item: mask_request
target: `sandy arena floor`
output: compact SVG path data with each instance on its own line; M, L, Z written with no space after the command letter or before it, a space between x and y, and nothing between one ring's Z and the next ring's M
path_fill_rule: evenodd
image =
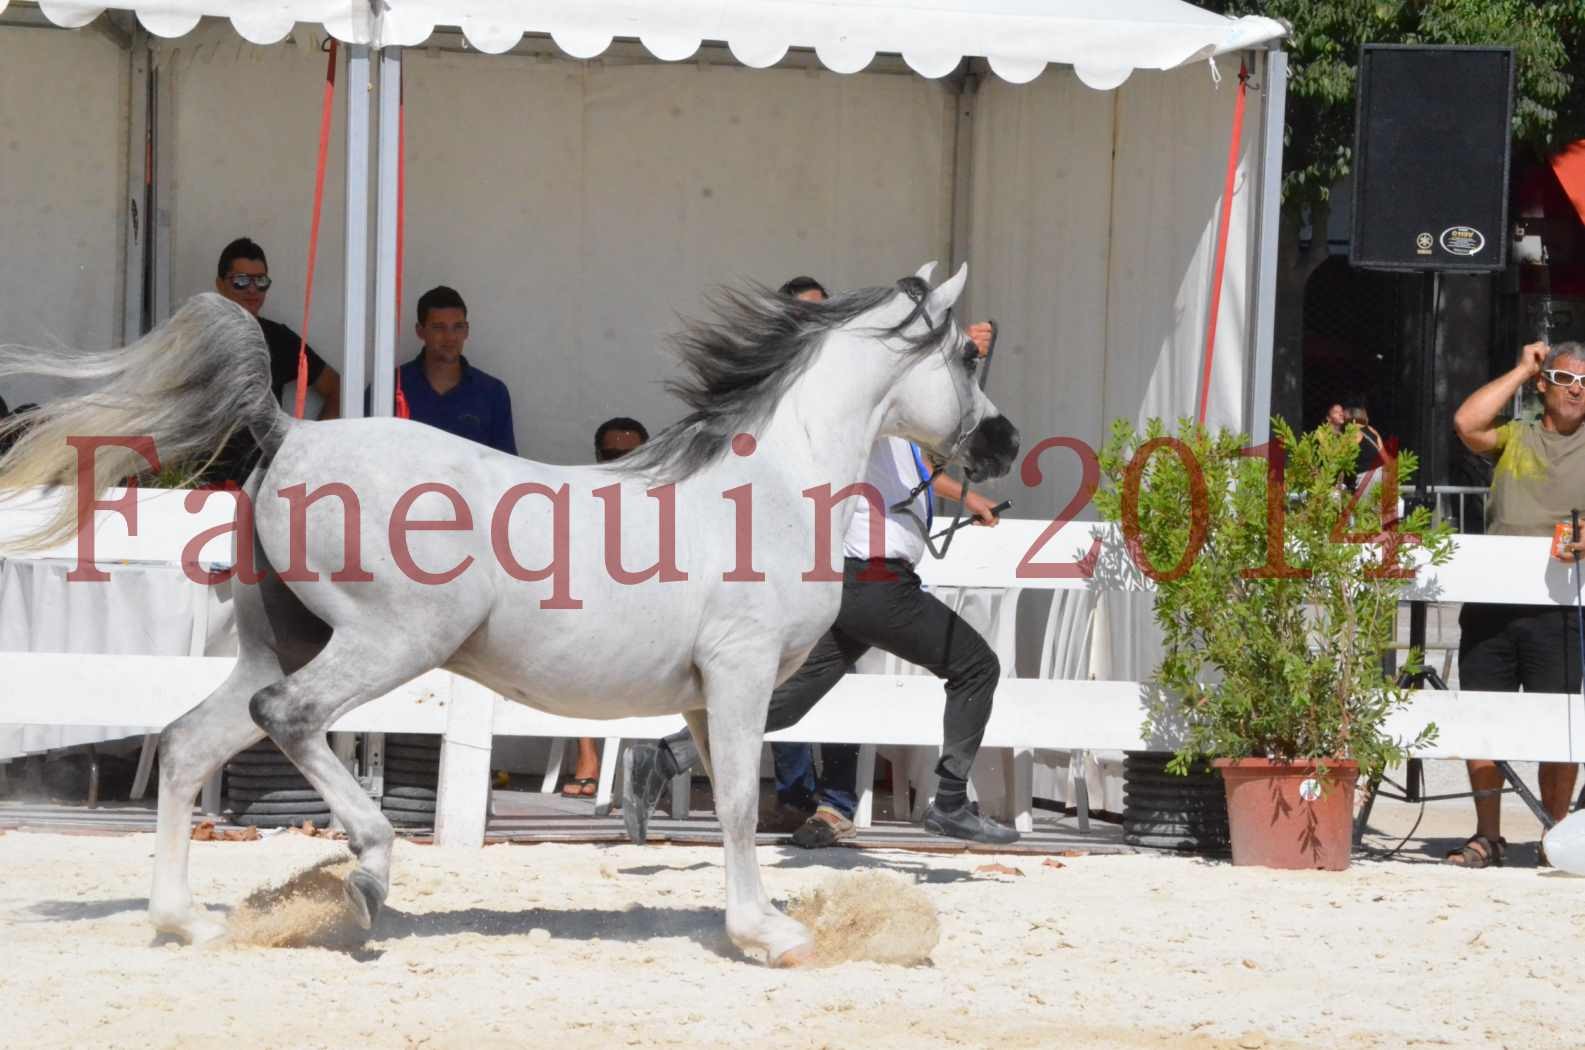
M556 1047L1181 1047L1416 1046L1577 1047L1585 1043L1585 1004L1575 988L1585 910L1585 881L1525 867L1465 873L1407 859L1357 862L1348 873L1278 873L1160 855L1066 857L1053 867L1036 858L761 848L769 889L780 901L807 893L827 879L876 870L918 886L940 915L940 941L923 967L858 962L788 973L743 960L723 936L721 851L711 848L502 844L467 853L398 843L392 896L374 937L360 949L156 946L144 916L152 836L68 836L14 831L0 835L0 1044L18 1047ZM250 893L345 852L339 843L287 833L253 843L194 843L196 897L214 910L238 906ZM271 938L270 918L256 916L251 936ZM1022 874L975 872L996 859Z

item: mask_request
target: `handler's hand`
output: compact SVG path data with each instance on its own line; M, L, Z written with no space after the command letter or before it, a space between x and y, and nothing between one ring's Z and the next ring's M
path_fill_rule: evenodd
M1566 563L1572 563L1578 558L1585 557L1585 541L1579 542L1562 544L1557 559Z
M994 512L994 505L991 500L979 493L970 491L964 502L964 509L973 516L975 525L994 527L999 523L999 519Z
M1525 345L1521 354L1520 367L1524 369L1527 378L1536 376L1540 371L1546 357L1550 350L1549 345L1542 340Z
M985 357L989 351L994 327L988 322L980 322L967 327L966 332L969 339L977 346L980 357Z

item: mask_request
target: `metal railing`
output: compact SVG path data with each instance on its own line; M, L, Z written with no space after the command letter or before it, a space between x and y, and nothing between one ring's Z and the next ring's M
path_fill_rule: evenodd
M1484 486L1431 485L1434 500L1433 517L1434 524L1445 520L1454 523L1457 533L1470 534L1484 534L1486 503L1489 489Z

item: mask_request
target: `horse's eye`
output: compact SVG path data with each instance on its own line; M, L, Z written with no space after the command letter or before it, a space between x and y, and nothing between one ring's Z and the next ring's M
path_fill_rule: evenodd
M961 353L962 359L966 369L972 373L977 368L980 358L978 347L971 341L967 341Z

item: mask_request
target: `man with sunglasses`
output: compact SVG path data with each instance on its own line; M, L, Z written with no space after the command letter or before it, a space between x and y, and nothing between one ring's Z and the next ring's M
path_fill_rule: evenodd
M1525 346L1518 365L1471 394L1455 414L1454 425L1460 439L1472 452L1496 460L1487 506L1488 534L1551 537L1557 524L1569 522L1571 511L1585 502L1585 346L1569 341L1551 348L1539 341ZM1459 674L1462 688L1479 691L1578 692L1581 682L1578 612L1572 606L1521 606L1466 603L1460 614ZM1501 865L1506 844L1500 833L1501 775L1492 761L1470 760L1467 767L1473 791L1493 793L1475 798L1477 829L1467 842L1447 856L1447 863L1476 868ZM1555 820L1567 815L1577 770L1573 763L1542 762L1539 774L1541 801ZM1540 420L1497 422L1516 394L1532 381L1543 402ZM1566 544L1562 554L1571 558L1585 549L1585 544Z
M296 382L301 337L287 325L262 317L260 313L272 284L264 251L256 242L245 236L228 243L222 252L217 265L216 290L224 297L240 305L257 319L270 351L273 388L278 394L283 386ZM340 409L340 376L310 345L307 349L308 385L322 397L323 404L318 419L337 419Z
M240 237L227 244L219 256L215 286L219 294L242 307L258 321L269 351L272 389L279 396L282 388L297 381L300 346L306 346L299 335L284 324L259 316L272 283L264 250L249 237ZM245 430L236 432L202 476L206 484L242 486L258 455L251 433ZM340 375L310 346L306 348L308 385L323 398L318 418L324 420L340 417Z

